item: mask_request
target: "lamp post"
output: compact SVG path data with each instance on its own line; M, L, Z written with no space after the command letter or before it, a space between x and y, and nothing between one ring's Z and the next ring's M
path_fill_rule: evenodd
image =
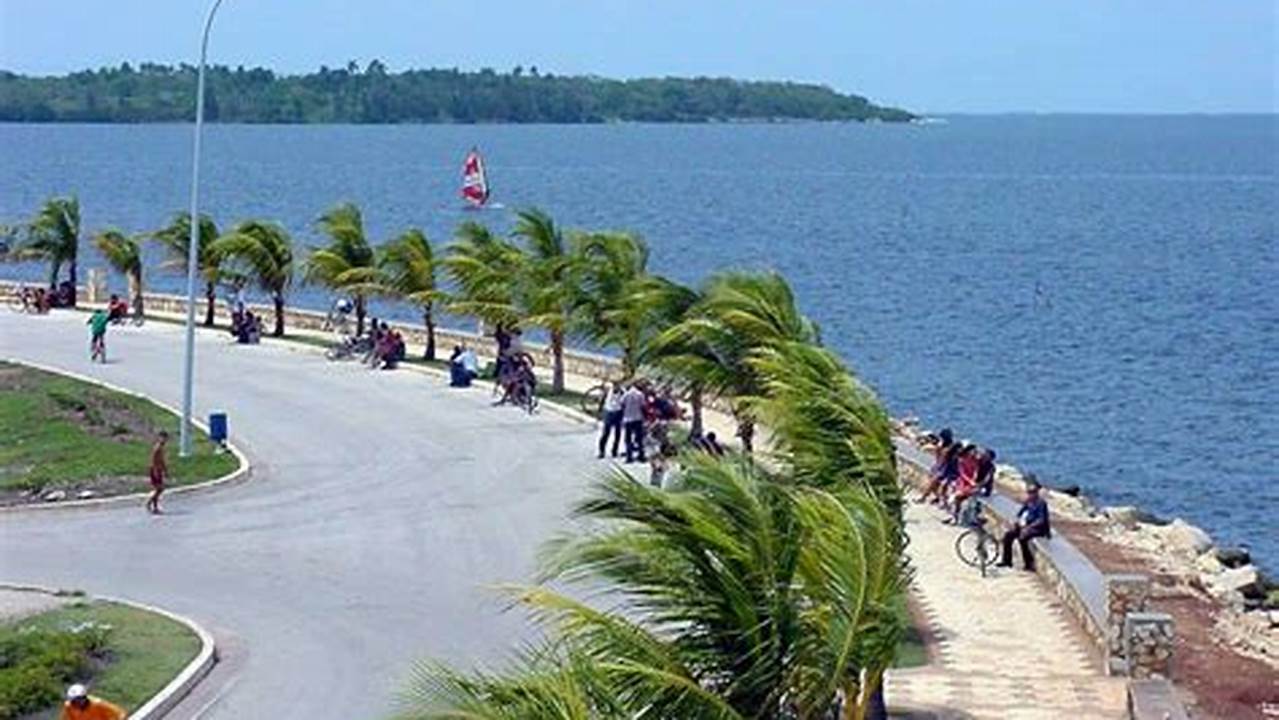
M203 29L198 70L196 115L195 119L192 176L190 198L190 231L187 264L187 315L186 320L182 420L180 431L180 456L189 457L192 449L191 435L194 350L195 292L197 268L199 261L199 243L200 227L198 212L199 168L204 105L205 66L209 36L213 20L222 0L214 0L209 9Z

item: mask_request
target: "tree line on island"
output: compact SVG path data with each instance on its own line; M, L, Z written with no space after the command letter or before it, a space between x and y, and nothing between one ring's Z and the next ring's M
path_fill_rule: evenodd
M876 105L863 97L812 84L699 77L619 80L587 76L560 76L518 66L505 74L489 69L469 72L449 68L390 72L382 62L374 60L361 70L356 63L303 75L281 75L262 68L211 66L206 73L206 119L217 122L266 123L517 123L696 122L748 120L909 121L915 116L904 110ZM136 68L125 62L121 66L81 71L61 76L33 77L0 70L0 122L189 122L195 109L195 67L142 63Z
M580 720L655 718L854 720L883 717L883 679L909 624L901 610L911 570L904 556L902 497L888 417L877 399L834 353L821 345L817 326L799 311L786 279L772 272L721 272L692 288L648 271L648 246L633 233L563 230L544 211L524 210L509 237L467 221L442 253L416 228L378 246L370 242L358 207L342 203L315 222L326 242L299 258L288 232L279 224L247 219L222 232L210 217L199 218L198 270L205 287L205 324L212 324L217 284L252 280L272 297L276 311L275 335L284 334L284 302L294 277L352 297L362 327L369 297L397 298L419 307L430 336L437 306L497 325L542 327L550 339L556 388L563 388L563 349L569 338L586 338L617 351L627 376L642 374L671 382L692 399L696 415L702 397L720 398L735 416L744 448L721 457L691 450L681 455L681 470L666 489L649 487L618 468L597 479L573 512L583 522L546 545L536 583L502 590L540 626L541 635L499 667L461 669L429 661L416 666L399 700L401 720L462 717ZM13 258L48 260L54 285L65 266L74 277L81 228L76 200L56 197L16 231ZM132 237L111 229L97 233L92 241L129 281L135 304L142 295L141 242L161 244L173 269L185 268L190 218L178 213L167 227ZM750 440L756 423L769 428L768 448L754 448Z

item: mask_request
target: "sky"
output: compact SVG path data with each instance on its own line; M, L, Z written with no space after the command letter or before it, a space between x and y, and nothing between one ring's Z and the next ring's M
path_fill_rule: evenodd
M544 72L622 77L706 75L816 82L919 112L1093 112L1160 113L1279 112L1279 0L736 0L485 0L224 0L211 40L210 61L230 65L262 66L292 74L379 58L393 71L412 67L509 68L536 66ZM194 62L207 0L0 0L0 68L27 74L55 74L127 61Z

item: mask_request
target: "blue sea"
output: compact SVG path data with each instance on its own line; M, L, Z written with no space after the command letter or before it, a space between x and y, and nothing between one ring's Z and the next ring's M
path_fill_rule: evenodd
M508 229L514 208L543 207L567 227L629 229L649 240L654 270L690 284L725 268L775 268L792 280L804 310L820 323L825 338L898 415L918 415L928 426L948 425L1053 484L1078 484L1105 504L1133 504L1200 524L1222 542L1245 543L1272 569L1279 567L1279 360L1279 242L1279 116L960 116L929 126L830 124L529 126L208 126L202 204L223 226L251 216L280 220L302 245L318 243L313 220L338 200L359 203L372 236L382 240L418 225L440 244L466 218ZM0 125L0 224L22 221L49 195L73 193L80 197L86 229L152 230L187 205L191 132L188 126ZM473 144L485 152L499 210L464 214L457 199L459 162ZM159 289L178 289L179 278L155 272L148 282ZM321 306L323 295L302 287L293 301Z

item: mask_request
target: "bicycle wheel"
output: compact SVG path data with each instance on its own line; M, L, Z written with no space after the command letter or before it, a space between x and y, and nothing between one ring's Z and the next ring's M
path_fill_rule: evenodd
M9 295L6 303L11 311L20 313L26 311L27 305L20 291Z
M968 529L956 538L955 550L960 559L970 566L979 568L984 572L986 567L994 562L995 552L995 541L989 534L975 529Z
M603 416L603 406L606 395L606 386L602 384L591 388L581 397L580 407L581 411L586 414L598 419Z

